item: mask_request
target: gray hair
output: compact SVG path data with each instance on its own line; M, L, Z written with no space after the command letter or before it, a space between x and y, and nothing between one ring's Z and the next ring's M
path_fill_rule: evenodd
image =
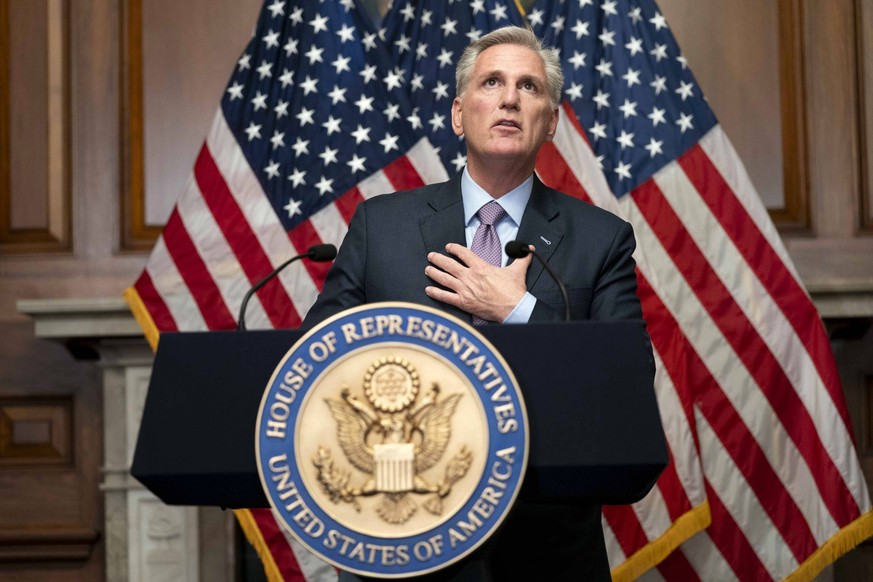
M477 58L483 52L490 47L502 44L518 45L532 50L538 54L544 65L546 76L547 90L552 108L557 108L560 102L563 83L563 75L558 54L555 49L545 47L540 39L536 37L531 30L515 26L507 26L488 33L467 46L457 64L456 69L456 95L461 98L470 80Z

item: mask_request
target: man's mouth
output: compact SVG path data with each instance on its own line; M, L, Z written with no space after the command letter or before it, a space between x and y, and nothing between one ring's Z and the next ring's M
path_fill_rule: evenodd
M509 120L501 120L495 125L498 127L505 127L517 129L521 129L520 128L519 124L513 121Z

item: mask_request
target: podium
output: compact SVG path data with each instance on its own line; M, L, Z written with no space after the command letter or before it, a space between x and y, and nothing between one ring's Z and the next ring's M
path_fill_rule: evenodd
M520 498L545 503L627 504L641 499L652 487L669 460L653 387L654 364L642 321L583 321L557 324L493 325L477 328L504 357L518 380L527 408L530 437L529 464ZM161 334L131 470L131 474L166 504L246 508L269 507L258 476L254 442L256 419L262 395L277 364L303 333L290 330L238 331Z

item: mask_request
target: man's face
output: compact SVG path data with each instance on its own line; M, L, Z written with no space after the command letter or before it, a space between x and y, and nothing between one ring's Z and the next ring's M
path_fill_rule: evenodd
M503 44L490 47L478 56L469 82L462 97L455 99L452 106L452 124L456 135L465 135L469 162L486 164L490 161L516 160L520 164L533 166L539 149L544 142L553 138L559 114L550 105L543 62L534 50L517 45Z

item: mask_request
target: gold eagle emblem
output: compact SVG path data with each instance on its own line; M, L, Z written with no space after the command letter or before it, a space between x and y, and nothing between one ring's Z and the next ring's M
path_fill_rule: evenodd
M451 420L462 394L456 393L441 398L439 385L435 383L424 393L420 395L420 379L414 367L405 359L388 356L375 361L364 374L363 389L366 402L354 395L346 385L342 387L339 398L324 398L337 425L337 440L348 462L368 477L359 487L351 486L352 473L335 466L330 450L321 445L313 462L318 472L318 480L333 503L347 502L360 511L359 497L383 494L383 499L376 511L384 521L394 524L405 523L419 507L412 495L428 495L422 506L433 515L442 514L442 500L450 494L453 484L465 475L472 463L472 453L464 444L447 463L443 478L436 483L429 483L421 474L440 462L448 448L451 437Z

